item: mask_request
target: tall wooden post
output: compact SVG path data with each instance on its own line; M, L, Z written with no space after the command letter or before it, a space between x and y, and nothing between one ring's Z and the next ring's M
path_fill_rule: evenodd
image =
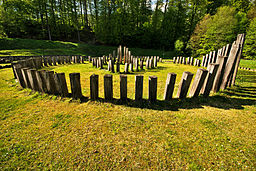
M199 70L198 68L196 75L194 79L194 81L191 88L190 92L190 96L192 97L196 97L198 96L203 85L208 72L206 69L200 68Z
M28 70L28 68L22 68L21 70L24 80L24 81L26 88L30 88L31 90L32 87L29 80L27 72Z
M150 102L155 102L157 99L157 77L155 76L149 76L149 84L148 91L149 95L148 97Z
M36 70L34 69L30 69L28 70L27 71L28 77L31 84L32 90L37 91L39 91L38 83L36 77Z
M204 97L208 97L213 86L214 80L216 76L217 71L219 67L219 64L209 64L208 74L207 75L203 86L201 90L201 95L202 93Z
M69 74L71 87L72 97L74 99L78 99L82 98L81 84L80 81L80 73L71 73Z
M120 75L120 98L122 101L126 101L127 99L127 76L125 75Z
M104 76L104 94L105 100L112 100L113 98L113 76L109 74L105 75Z
M96 100L98 99L99 91L99 78L98 80L99 76L94 74L90 76L90 97L92 100Z
M228 57L220 56L219 56L216 63L220 65L219 66L218 70L216 74L216 77L214 81L212 91L216 93L217 92L220 90L221 81L222 81L226 65Z
M56 86L57 84L59 85L55 87L58 87L59 91L58 89L59 95L61 95L63 97L67 97L68 95L68 91L65 75L65 73L57 73L55 74L56 82Z
M235 63L236 65L237 56L239 52L240 47L234 43L232 46L232 48L229 54L228 60L227 63L224 73L222 83L220 87L220 89L224 90L224 88L225 90L228 84L228 80L229 82L234 71Z
M177 94L178 98L186 98L189 87L193 77L193 74L189 72L183 72L182 78L180 84L179 83L179 88Z
M138 101L142 100L143 96L143 76L141 75L136 75L135 78L135 100Z
M173 73L168 73L166 81L166 84L164 94L164 100L171 100L172 98L175 85L176 78L177 74Z

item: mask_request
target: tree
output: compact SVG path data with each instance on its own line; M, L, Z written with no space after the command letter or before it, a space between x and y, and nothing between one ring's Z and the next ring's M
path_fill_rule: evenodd
M205 54L210 52L211 51L218 49L224 46L229 43L233 42L236 39L238 22L236 16L235 18L236 13L235 9L231 7L227 6L223 6L218 9L216 14L212 17L212 21L207 23L207 29L204 35L202 36L200 44L200 49L197 50L197 53L201 54Z
M256 59L256 16L251 22L247 31L247 34L245 40L244 52L244 56L249 59Z
M203 41L205 38L206 33L208 29L209 28L212 21L212 17L208 14L209 15L205 15L203 19L198 23L190 39L189 45L193 50L193 55L195 56L199 55L201 50L203 50Z

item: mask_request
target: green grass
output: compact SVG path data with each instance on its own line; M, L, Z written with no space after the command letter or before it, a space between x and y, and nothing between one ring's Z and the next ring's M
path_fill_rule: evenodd
M26 170L34 169L47 170L73 170L77 169L88 170L183 170L256 170L256 98L255 94L256 88L256 76L251 72L239 70L237 79L236 86L228 90L212 95L207 98L200 98L182 100L174 99L169 102L159 101L155 104L151 104L146 101L140 104L131 101L122 105L116 100L112 103L100 101L85 101L81 103L67 98L62 98L33 92L27 89L21 89L14 79L11 69L2 69L0 73L0 170L7 170L21 169ZM197 69L196 67L163 63L157 69L138 73L144 75L144 98L147 99L148 75L156 75L158 79L158 99L162 99L167 72L173 72L177 73L176 91L183 71L189 71L195 74ZM59 72L65 72L70 91L68 73L75 72L81 72L81 82L83 95L89 97L89 77L92 73L99 74L100 97L103 97L103 75L110 72L94 68L89 64L77 64L45 68ZM134 78L134 74L128 74L128 97L134 100ZM119 75L114 73L114 97L119 99Z
M240 65L238 66L243 67L254 69L256 69L256 60L246 60L242 59L240 62Z
M88 44L57 41L38 40L28 39L17 39L8 38L4 39L0 39L0 56L23 56L54 55L82 55L97 56L108 55L109 53L113 53L113 50L117 50L117 47L109 46L103 46ZM137 48L129 48L133 55L140 56L160 56L165 58L169 58L175 56L174 52L168 51L169 52L164 52L160 50L145 49Z

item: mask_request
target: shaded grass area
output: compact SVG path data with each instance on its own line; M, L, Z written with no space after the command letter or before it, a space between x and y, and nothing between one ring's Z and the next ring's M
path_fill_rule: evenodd
M0 56L23 56L54 55L82 55L97 56L108 55L109 53L113 53L113 50L117 50L117 47L109 46L91 45L93 44L77 43L57 41L38 40L26 39L19 39L15 38L15 39L8 38L6 39L0 39ZM152 56L160 56L165 58L169 58L174 56L174 52L170 51L166 52L159 50L148 49L134 48L129 48L133 55L140 56L144 55L145 56L149 55Z
M178 73L175 94L183 71L189 71L195 74L197 67L165 63L159 65L158 69L128 75L128 96L132 101L121 105L117 100L113 104L101 101L86 101L82 103L66 98L62 99L58 97L33 92L29 90L22 90L13 78L11 69L0 70L0 169L89 169L110 170L137 169L165 170L174 169L191 170L212 169L220 170L233 169L243 169L254 170L256 166L256 99L255 95L256 89L256 76L247 71L238 71L237 86L206 98L185 99L181 100L175 99L169 102L159 101L155 104L150 104L146 101L140 104L135 104L132 100L134 99L134 74L144 74L144 98L147 98L148 75L156 75L158 79L158 99L162 100L165 81L168 72ZM89 76L93 73L100 75L100 97L103 97L103 76L107 71L92 68L90 63L46 68L58 72L65 72L67 77L70 72L80 72L83 95L89 97ZM119 75L114 73L114 97L119 99ZM68 76L67 81L70 89Z

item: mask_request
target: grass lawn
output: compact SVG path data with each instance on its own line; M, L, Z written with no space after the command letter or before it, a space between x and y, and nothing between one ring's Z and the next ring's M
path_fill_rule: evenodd
M82 103L66 98L62 98L33 92L27 89L21 89L14 79L11 68L0 70L0 170L33 169L55 170L59 169L118 170L161 170L181 169L193 170L210 169L219 170L256 170L256 76L254 72L239 70L235 87L229 89L206 98L185 99L181 100L175 98L169 102L162 101L167 72L177 72L177 78L175 90L175 95L183 71L189 71L195 74L198 68L193 66L177 65L169 63L160 63L158 69L135 73L128 75L128 97L134 100L134 74L144 74L144 98L147 99L148 81L148 75L154 75L158 77L158 102L150 105L146 100L138 104L132 100L125 104L121 104L117 99L112 103L108 103L101 100L97 101L86 100ZM81 72L81 82L83 95L89 98L89 76L94 73L99 75L100 97L103 97L103 75L110 72L94 68L89 64L76 64L45 68L59 72L65 72L69 90L70 88L68 73L75 72ZM119 99L119 75L114 73L114 97Z
M79 55L98 56L107 55L114 52L112 51L118 48L114 46L104 46L96 45L81 43L77 43L57 41L37 40L29 39L8 38L4 39L0 39L0 56L27 56L50 55ZM160 56L164 58L171 57L175 56L174 52L170 51L166 52L165 51L149 49L133 48L129 48L132 54L138 56L148 56L146 55L155 56Z
M239 64L240 67L245 67L253 69L256 69L256 60L246 60L242 59L240 62L240 66Z

